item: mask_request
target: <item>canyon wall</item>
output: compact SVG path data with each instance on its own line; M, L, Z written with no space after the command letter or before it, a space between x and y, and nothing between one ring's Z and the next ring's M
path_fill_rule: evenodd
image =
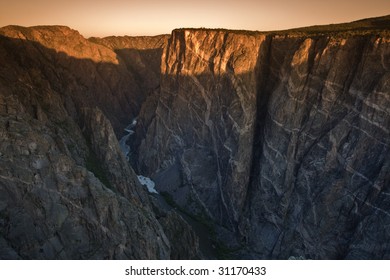
M160 190L169 193L178 205L194 216L213 220L219 241L248 258L287 258L291 256L313 258L388 258L390 253L389 233L386 229L389 223L390 160L389 145L390 40L388 33L356 35L345 32L321 35L293 34L280 35L220 30L174 30L163 53L161 68L161 87L153 103L154 114L141 109L140 132L146 131L139 147L139 169L153 176Z
M147 173L158 171L154 177L161 191L169 192L179 205L191 210L194 215L205 215L232 228L241 214L250 174L254 130L256 115L256 75L255 70L260 45L266 38L223 32L184 31L174 31L162 56L162 71L161 84L154 116L150 123L140 114L140 125L147 124L147 133L139 149L139 161L140 169Z
M390 106L390 45L389 37L369 36L340 36L302 38L273 38L269 50L268 78L259 89L259 98L267 98L266 106L259 106L258 110L266 110L266 115L259 123L255 136L256 148L252 171L253 178L246 202L247 211L240 223L249 246L257 253L268 258L287 258L292 255L313 258L389 258L388 232L386 228L389 223L390 153L389 148Z

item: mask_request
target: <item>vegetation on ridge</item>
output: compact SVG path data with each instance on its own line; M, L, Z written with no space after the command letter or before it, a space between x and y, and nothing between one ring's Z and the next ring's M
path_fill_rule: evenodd
M221 28L181 28L175 30L187 30L194 31L198 30L221 31L233 33L237 34L252 35L264 34L265 35L328 35L338 33L343 33L349 35L360 35L379 34L389 36L390 34L390 15L386 15L386 16L370 18L360 20L347 23L336 24L322 25L317 25L305 27L274 31L260 31L238 30L232 30Z

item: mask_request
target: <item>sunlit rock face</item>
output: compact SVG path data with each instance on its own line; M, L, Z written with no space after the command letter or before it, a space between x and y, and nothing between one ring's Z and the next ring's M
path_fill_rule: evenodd
M195 215L206 216L216 223L219 237L233 249L241 249L246 258L287 258L292 255L310 258L390 258L389 233L386 229L390 221L389 209L389 137L390 47L388 35L351 36L346 33L319 36L297 35L292 36L262 35L251 33L204 30L174 30L163 53L161 67L161 87L151 103L145 103L148 110L141 109L139 134L145 133L139 147L138 169L154 177L159 191L169 192L177 203Z

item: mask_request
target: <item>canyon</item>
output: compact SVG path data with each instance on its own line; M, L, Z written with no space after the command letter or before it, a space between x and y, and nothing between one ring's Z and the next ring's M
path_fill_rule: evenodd
M272 32L262 32L214 29L175 29L171 34L149 37L128 37L85 38L76 31L64 26L0 27L0 259L205 259L212 258L255 259L390 259L390 253L390 42L390 15L351 23ZM152 179L157 191L145 187Z

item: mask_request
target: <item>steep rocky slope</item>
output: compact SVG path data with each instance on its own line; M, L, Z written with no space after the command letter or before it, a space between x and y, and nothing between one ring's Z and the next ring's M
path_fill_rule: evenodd
M170 228L170 223L183 224L184 236L190 230L184 221L179 220L167 209L165 214L157 216L148 196L121 151L113 127L119 136L123 129L138 112L145 97L141 88L143 81L133 77L122 60L112 49L86 40L76 31L60 26L26 28L11 26L0 29L0 130L1 135L0 156L0 258L47 259L166 259L172 257L197 257L196 238L189 232L186 241L191 240L195 247L186 246L189 255L178 254L163 230L169 230L170 235L175 234L175 228ZM164 219L164 229L158 220ZM181 243L179 238L175 246Z
M390 160L389 143L390 41L389 32L385 29L351 32L331 31L306 34L302 31L279 35L218 30L174 30L162 57L161 87L152 106L147 103L148 110L141 109L139 134L143 137L139 147L139 169L153 176L160 191L167 191L178 204L192 215L209 219L215 224L218 238L226 245L248 258L287 258L291 256L314 258L390 258L389 225Z
M59 123L46 118L42 120L30 115L18 99L13 95L1 94L1 119L0 202L0 258L67 259L78 259L133 258L137 259L170 258L170 244L151 210L141 186L135 182L136 178L128 169L118 175L119 170L108 169L102 174L98 174L94 166L101 163L92 155L97 154L101 155L103 165L117 166L126 163L116 140L112 141L115 136L109 123L100 113L93 111L86 113L91 122L91 126L99 129L89 132L93 142L92 150L89 149L81 131L62 109L64 119ZM102 135L108 138L100 142L94 141ZM102 180L102 176L107 176L106 180ZM133 192L136 187L139 194Z

